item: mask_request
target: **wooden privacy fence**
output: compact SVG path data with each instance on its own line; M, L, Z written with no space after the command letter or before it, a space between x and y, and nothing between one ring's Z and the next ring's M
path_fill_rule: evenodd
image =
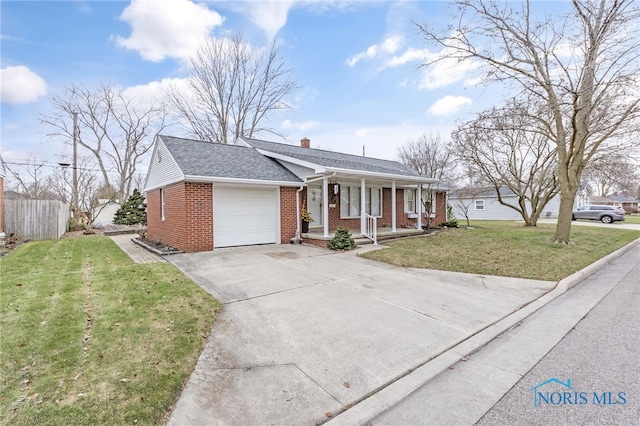
M66 232L70 215L69 210L69 205L57 200L5 200L4 212L5 218L5 232L8 237L11 233L15 233L15 237L20 241L33 240L48 240L52 239L57 240Z

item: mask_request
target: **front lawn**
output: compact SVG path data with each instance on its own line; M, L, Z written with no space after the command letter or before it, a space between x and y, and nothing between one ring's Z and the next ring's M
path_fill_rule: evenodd
M472 229L454 228L442 231L435 235L406 239L388 243L389 248L362 254L367 258L401 266L493 275L556 281L566 277L630 242L640 237L640 231L594 227L572 227L572 240L575 245L563 245L550 243L556 226L548 224L526 229L521 223L505 221L471 221Z
M220 304L168 263L136 265L107 237L91 236L64 240L27 243L0 259L1 277L0 330L1 356L0 423L33 425L162 424L192 371L214 321Z
M637 214L627 215L625 217L625 221L623 222L614 222L617 223L621 223L636 224L640 224L640 214L639 214L635 213Z

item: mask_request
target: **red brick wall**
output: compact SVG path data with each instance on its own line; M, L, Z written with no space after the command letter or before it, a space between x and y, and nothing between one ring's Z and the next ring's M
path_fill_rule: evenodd
M437 192L435 197L436 211L436 217L433 222L434 225L439 225L447 221L447 210L445 192Z
M160 190L151 191L147 193L147 231L149 239L163 243L187 252L208 251L213 249L213 194L212 183L190 183L181 182L164 188L165 208L165 221L161 220Z
M187 252L208 251L213 250L214 244L213 229L214 225L213 210L213 187L211 183L186 183L185 188L185 208L187 213L185 219L185 238L183 251Z
M280 187L280 235L282 244L288 244L295 236L297 225L296 192L298 188L290 187ZM303 199L301 194L301 204Z

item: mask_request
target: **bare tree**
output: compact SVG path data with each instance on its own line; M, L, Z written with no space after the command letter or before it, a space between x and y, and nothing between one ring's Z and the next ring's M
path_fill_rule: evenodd
M468 187L464 188L460 188L455 191L456 198L453 202L453 207L466 218L467 227L471 226L470 225L470 220L469 213L471 206L475 203L475 198L483 192L479 187Z
M188 127L194 136L202 140L223 143L234 143L239 136L252 137L258 133L263 132L278 134L274 129L262 127L263 120L270 112L288 109L289 105L285 102L285 98L299 89L298 85L291 77L292 71L286 68L274 41L269 49L254 50L238 32L230 38L209 38L199 49L191 61L191 69L188 81L188 91L174 86L169 93L170 103Z
M98 177L96 173L89 165L90 159L85 156L78 157L78 180L77 184L78 198L78 205L81 212L87 212L91 210L93 196L98 188ZM71 204L73 200L72 187L73 189L72 174L72 167L68 165L58 167L54 168L53 172L46 177L46 184L50 191L55 194L57 198L66 203Z
M104 182L109 185L116 183L120 198L126 198L132 191L132 182L137 172L137 168L147 152L151 149L154 136L165 127L166 112L163 105L158 106L144 103L140 100L127 98L118 87L102 85L98 89L92 90L84 87L72 86L65 89L63 96L53 96L51 114L41 116L40 121L52 129L48 136L64 137L71 144L73 140L73 111L77 112L79 131L78 143L95 157Z
M537 133L534 120L543 115L545 110L531 110L535 105L528 102L522 104L512 101L503 108L494 108L479 114L478 118L462 125L452 133L456 153L460 160L478 171L484 181L488 183L494 188L500 203L517 211L522 217L526 226L536 226L539 217L547 203L558 194L557 164L554 144L548 140L546 134ZM517 205L505 199L502 189L506 187L517 197Z
M37 159L34 156L26 161L7 161L0 155L0 161L8 173L8 178L5 184L5 189L15 191L26 199L51 199L52 195L46 184L45 172L46 162Z
M590 186L594 189L595 195L602 196L610 195L616 193L621 193L627 195L635 194L640 180L639 165L630 159L628 155L616 154L606 154L595 157L585 169L584 175Z
M442 47L442 55L424 65L429 66L440 61L471 61L484 66L484 80L507 83L540 100L549 111L538 122L539 131L546 133L556 146L561 204L554 242L569 243L573 205L584 170L588 163L608 140L631 141L637 137L640 96L638 98L640 41L637 35L638 3L631 0L572 0L572 12L564 16L546 16L542 9L535 9L530 1L514 3L488 0L457 0L455 23L439 30L426 25L417 25L426 41Z
M398 156L401 162L407 166L417 171L422 175L438 179L448 184L454 183L457 179L459 174L457 170L456 159L452 152L450 143L444 140L440 134L429 133L425 133L416 139L410 139L405 145L398 147Z

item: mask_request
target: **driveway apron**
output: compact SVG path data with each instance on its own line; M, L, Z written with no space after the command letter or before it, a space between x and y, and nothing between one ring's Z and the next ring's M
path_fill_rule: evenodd
M310 425L321 423L386 386L413 369L541 296L555 286L555 282L528 280L396 267L364 259L353 252L339 253L304 245L271 245L216 250L212 252L174 255L166 258L222 303L223 307L202 354L170 418L169 425L251 425L255 424Z

